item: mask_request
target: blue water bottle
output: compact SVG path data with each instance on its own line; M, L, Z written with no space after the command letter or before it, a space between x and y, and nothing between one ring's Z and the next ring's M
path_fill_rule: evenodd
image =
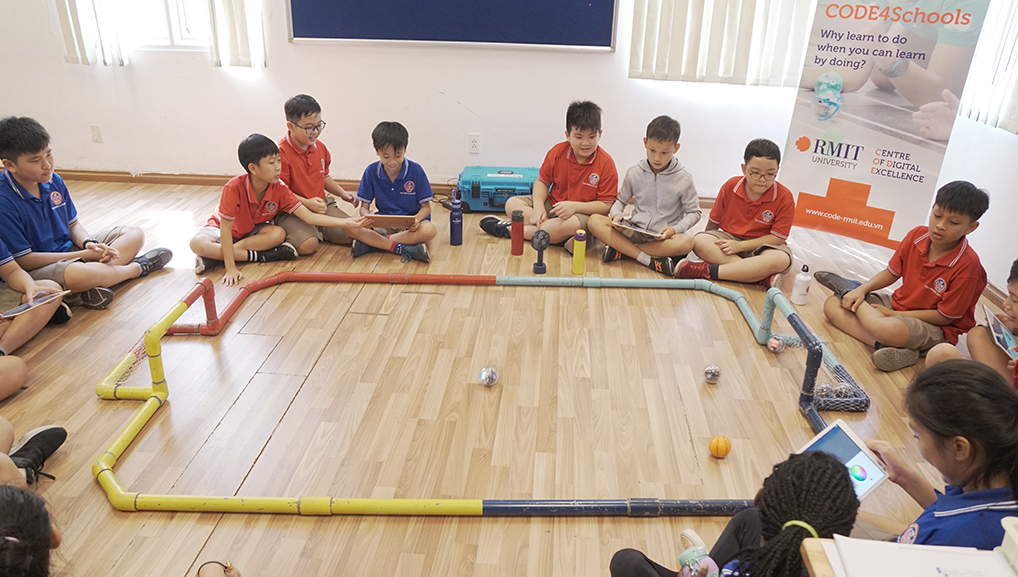
M454 191L452 194L450 218L450 244L454 246L462 245L462 225L463 215L461 207L461 202Z

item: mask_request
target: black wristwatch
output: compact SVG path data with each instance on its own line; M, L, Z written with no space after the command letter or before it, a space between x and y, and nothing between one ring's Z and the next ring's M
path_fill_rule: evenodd
M88 243L90 242L98 244L100 244L98 240L94 238L88 238L86 239L85 239L82 245L82 249L86 248Z

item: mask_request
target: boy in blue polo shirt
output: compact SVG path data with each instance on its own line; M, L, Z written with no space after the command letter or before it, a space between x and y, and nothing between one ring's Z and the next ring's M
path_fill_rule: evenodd
M361 216L370 216L372 201L379 215L413 215L416 223L408 229L358 229L348 232L354 239L351 255L355 258L379 249L401 255L404 262L414 259L426 263L431 262L426 243L436 236L437 230L430 220L431 211L430 202L433 196L428 178L420 165L404 157L408 141L408 133L405 127L397 122L380 122L372 132L373 145L380 161L371 164L365 169L358 189L357 200L361 202L360 209Z
M51 280L73 293L64 302L95 309L107 308L115 295L109 287L163 268L173 254L165 248L153 249L140 257L136 256L144 242L144 233L136 226L118 226L93 236L81 224L67 187L55 172L49 134L39 123L28 117L12 117L0 119L0 156L4 169L0 175L0 238L7 246L20 266L36 280Z

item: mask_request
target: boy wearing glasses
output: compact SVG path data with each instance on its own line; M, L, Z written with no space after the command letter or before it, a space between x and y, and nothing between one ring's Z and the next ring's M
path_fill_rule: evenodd
M715 281L722 280L750 283L759 282L769 289L775 275L790 269L792 262L792 253L786 243L794 219L794 201L790 190L776 181L780 160L780 151L776 144L766 139L755 139L748 144L744 152L743 176L730 178L722 187L711 210L705 230L694 237L694 253L705 262L693 262L684 259L676 267L675 276L679 278L701 278Z
M302 204L312 212L338 218L350 218L347 214L337 206L336 196L356 207L358 203L354 195L341 187L329 174L331 155L319 138L326 125L321 119L321 107L313 97L300 93L287 101L284 106L288 132L278 143L282 169L279 180L290 188ZM334 226L330 227L314 226L292 215L283 213L277 216L275 222L285 230L287 241L295 247L300 255L312 254L318 248L319 242L324 241L334 244L351 244L351 239L342 227Z

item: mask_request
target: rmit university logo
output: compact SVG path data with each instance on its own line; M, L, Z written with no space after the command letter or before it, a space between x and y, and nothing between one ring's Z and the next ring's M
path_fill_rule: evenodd
M406 181L404 185L404 188L407 193L413 193L415 189L415 185L413 181Z
M599 180L599 176L595 173L591 173L588 178L589 183L594 186L598 185Z
M812 162L819 164L824 164L836 167L852 169L856 168L860 154L866 149L861 145L845 142L840 139L834 140L826 140L821 138L811 139L805 136L800 136L795 142L795 148L801 152L812 152Z
M63 205L63 199L62 194L58 191L52 191L50 195L51 204L55 207Z
M941 278L937 278L934 282L934 286L933 287L936 293L941 294L946 290L947 286L945 280Z

